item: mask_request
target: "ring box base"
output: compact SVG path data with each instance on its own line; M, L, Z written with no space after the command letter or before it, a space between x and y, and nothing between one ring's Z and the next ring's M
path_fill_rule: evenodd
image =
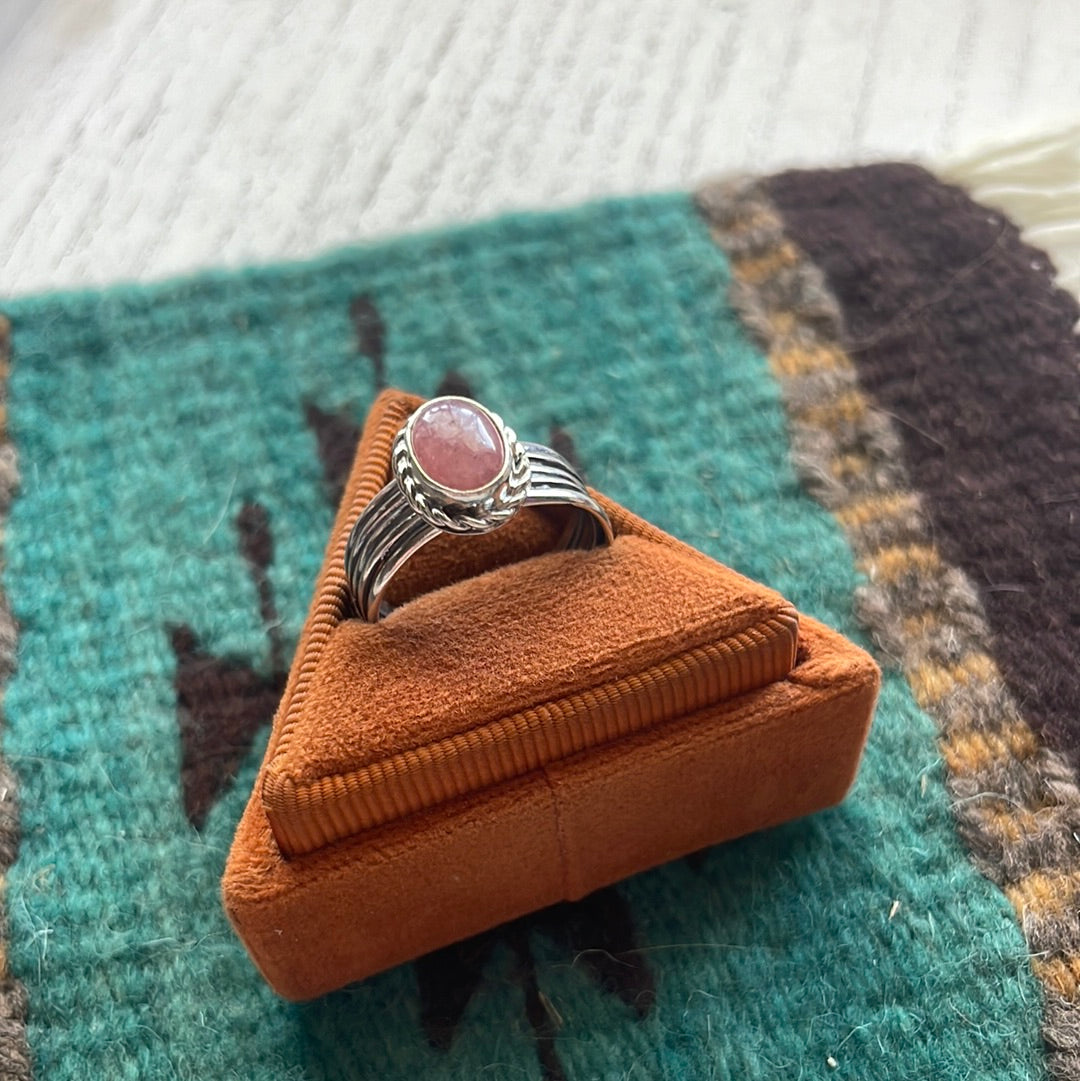
M254 791L238 827L222 884L227 913L263 976L285 998L308 999L554 902L568 900L694 850L830 806L843 798L855 775L875 704L880 674L869 656L838 634L798 613L782 598L675 540L595 493L612 517L617 539L608 551L544 554L560 524L534 514L466 545L441 538L418 555L393 590L400 609L376 626L352 619L341 565L344 540L356 515L387 479L391 438L420 399L387 391L372 409L330 541L316 593Z

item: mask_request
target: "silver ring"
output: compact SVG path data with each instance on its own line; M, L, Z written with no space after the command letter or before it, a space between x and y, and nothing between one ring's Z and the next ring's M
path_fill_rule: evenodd
M345 570L359 614L372 623L384 615L383 597L392 579L417 550L442 533L474 535L490 532L510 522L523 506L565 505L573 509L558 546L562 548L589 548L612 542L613 531L607 514L588 491L581 477L565 458L547 446L521 441L499 416L468 397L446 396L429 400L412 414L394 440L391 456L393 479L372 499L353 525L345 551Z

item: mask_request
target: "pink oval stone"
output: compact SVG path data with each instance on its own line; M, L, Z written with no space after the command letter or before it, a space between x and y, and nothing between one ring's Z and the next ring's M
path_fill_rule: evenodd
M488 415L468 399L455 397L437 400L420 407L415 416L411 431L411 446L417 464L437 484L444 488L465 492L482 488L496 479L504 465L505 449L501 433Z

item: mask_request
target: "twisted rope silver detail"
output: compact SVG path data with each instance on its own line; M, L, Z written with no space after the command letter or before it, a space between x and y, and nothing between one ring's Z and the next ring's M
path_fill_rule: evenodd
M456 533L477 533L491 530L510 520L524 502L529 485L531 466L525 446L518 440L512 429L504 428L504 434L510 449L510 465L508 474L496 490L474 503L435 502L422 482L417 477L404 430L396 437L392 451L392 471L407 502L422 518L444 531Z

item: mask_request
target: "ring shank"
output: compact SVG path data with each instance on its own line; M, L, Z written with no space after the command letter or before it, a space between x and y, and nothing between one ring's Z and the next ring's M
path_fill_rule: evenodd
M391 581L412 556L444 531L418 515L409 504L396 481L391 481L373 498L354 524L346 546L345 567L359 615L370 622L377 621L383 614L383 600ZM557 548L591 548L612 541L612 528L606 513L589 493L580 477L567 460L551 448L535 443L524 443L530 464L530 477L523 506L539 507L566 506L573 510Z

